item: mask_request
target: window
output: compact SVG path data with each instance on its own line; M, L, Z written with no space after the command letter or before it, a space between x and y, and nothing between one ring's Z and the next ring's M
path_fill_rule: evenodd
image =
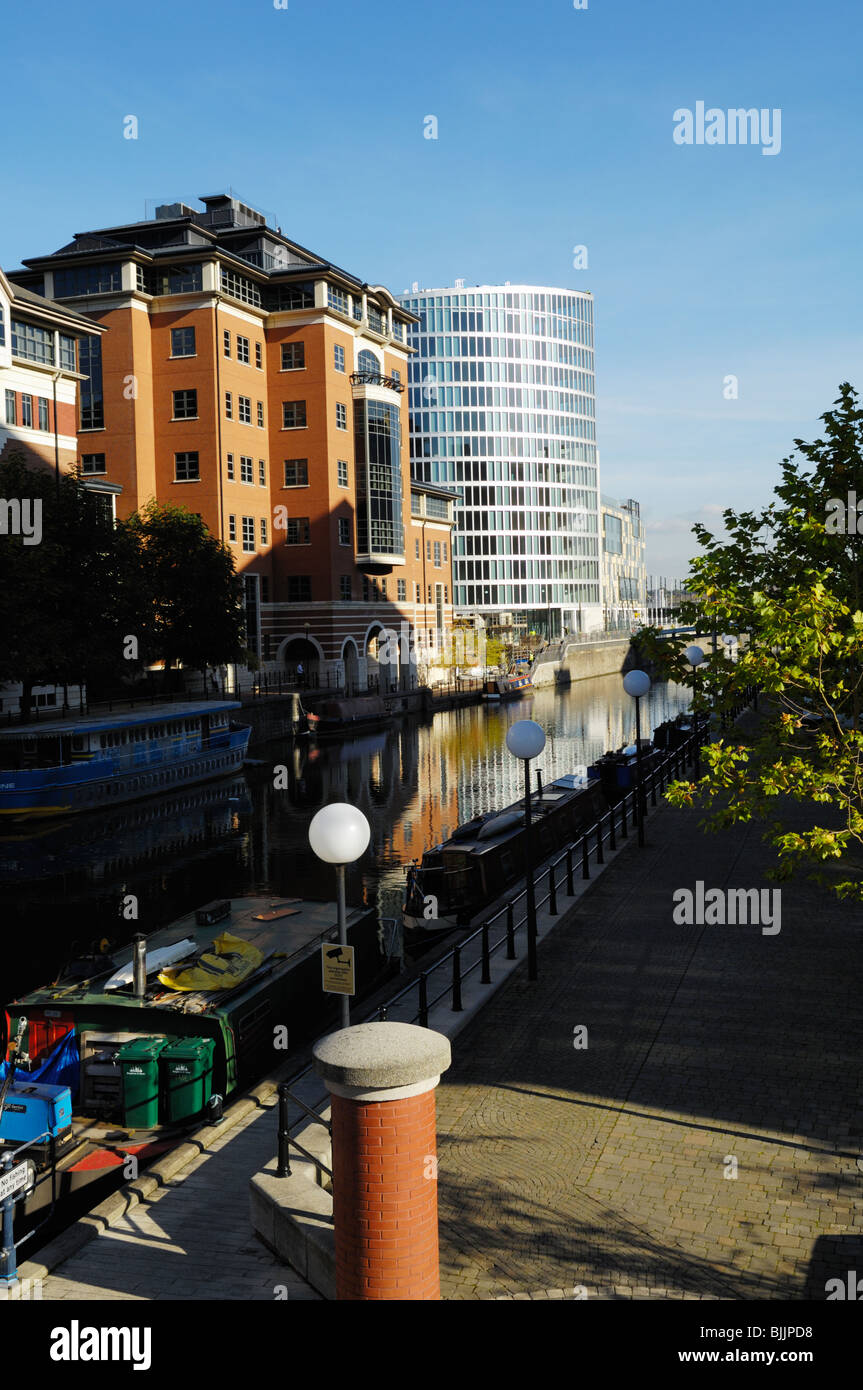
M102 474L106 474L106 457L104 453L98 454L85 454L81 456L81 466L82 474L87 475Z
M284 460L284 487L303 487L308 485L308 461L303 459Z
M173 392L173 416L174 420L197 418L197 389L190 390L178 390Z
M362 597L364 602L369 602L370 588L368 577L364 574L362 577Z
M32 427L33 423L32 396L28 394L22 394L21 398L22 408L22 425L28 427Z
M145 271L144 286L147 292L156 295L176 294L193 291L201 291L203 282L202 263L188 263L184 266L162 267Z
M195 327L171 328L171 357L187 357L196 355Z
M401 382L401 374L399 370L393 369L391 372L391 377L393 381L397 382Z
M231 336L230 331L226 329L223 333L224 355L229 358L231 357Z
M343 346L337 344L334 347L334 366L336 371L344 373L345 369L345 351Z
M175 452L175 481L199 481L199 456L197 451Z
M267 521L263 517L260 521L260 541L262 546L267 545Z
M255 342L255 362L256 368L261 369L263 368L263 361L262 344L259 342Z
M262 401L257 401L257 426L260 428L264 428L264 409Z
M264 459L259 459L259 486L266 487L266 463Z
M421 601L421 587L418 581L415 585L415 601L420 604Z
M221 273L221 287L223 292L232 297L257 307L261 307L261 291L259 286L250 279L235 274L222 268Z
M327 290L328 296L328 306L346 315L348 314L348 296L346 292L338 290L328 284Z
M344 601L351 601L352 597L352 580L351 575L342 575L340 578L340 598Z
M45 398L38 398L38 429L46 431L49 429L49 415L48 400Z
M347 406L338 402L336 405L336 423L338 429L347 430Z
M240 460L240 481L243 483L253 484L254 480L253 469L253 458L241 455Z
M2 304L0 304L0 346L5 346L6 341L5 324L5 317Z
M303 342L295 342L281 345L281 367L282 371L305 369L305 351Z
M374 353L368 350L363 350L358 354L357 363L357 372L376 378L382 375L381 365Z
M244 552L254 552L255 548L255 534L254 517L242 516L242 547Z
M237 538L236 517L232 513L228 518L228 522L229 540L232 542L236 542Z
M5 418L7 424L17 424L16 395L15 390L6 389L5 394Z
M233 453L228 453L226 457L226 467L228 480L232 481L235 479L234 458Z
M380 582L381 590L381 596L383 600L387 599L387 578L382 578Z
M340 545L346 546L350 544L350 523L348 519L344 518L338 518L338 539Z
M420 543L419 539L416 539L415 544L415 557L418 561L420 558Z
M338 460L337 469L337 477L338 485L344 487L348 487L348 463L344 460Z
M431 541L427 541L427 550L426 557L430 562L432 555L432 551L431 547L432 545Z
M236 337L236 343L237 359L239 363L250 364L250 340L246 337L238 334Z
M60 334L60 367L67 370L74 371L76 367L75 341L74 337Z
M102 361L100 336L92 335L82 339L79 346L79 370L86 379L79 384L80 410L81 430L104 428L104 416L102 386Z
M260 576L261 601L265 603L269 602L269 580L268 576Z
M441 546L440 542L434 542L434 566L439 568L441 565Z
M406 581L403 579L397 579L397 597L398 601L406 601Z
M286 545L310 545L310 527L308 518L288 518L286 526Z
M288 429L306 427L306 401L299 401L283 402L283 428Z
M231 391L225 391L225 415L227 419L233 419L233 399Z
M241 423L251 424L251 398L239 394L238 399L238 418Z
M121 289L121 266L117 264L103 264L64 270L55 270L53 295L54 299L117 291Z
M54 365L54 331L44 329L31 324L13 319L11 349L14 356L50 365Z
M443 556L443 560L446 564L447 560L447 543L443 541L442 546Z
M311 584L309 576L288 576L287 597L289 602L311 601Z

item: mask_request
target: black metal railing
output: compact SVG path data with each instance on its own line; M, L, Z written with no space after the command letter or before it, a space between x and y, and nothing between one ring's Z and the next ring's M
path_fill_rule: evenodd
M536 866L534 878L546 876L547 891L535 901L537 913L547 904L550 916L559 914L558 893L575 898L575 862L580 859L582 881L591 879L591 857L596 867L605 864L605 848L616 850L618 833L625 840L638 823L640 791L643 787L642 812L646 819L648 793L652 807L656 805L656 794L666 791L671 781L685 775L687 767L696 768L696 752L709 738L707 719L676 748L671 750L647 772L642 782L623 794L618 804L602 814L557 856ZM451 1012L463 1011L463 985L477 969L481 970L480 983L492 984L491 959L505 946L507 960L517 960L517 934L527 926L527 912L517 921L516 910L527 899L526 885L474 931L379 1006L374 1007L363 1021L386 1021L390 1010L416 992L416 1008L407 1022L429 1027L429 1014L434 1007L449 997ZM315 1122L330 1128L324 1120L296 1096L296 1086L314 1071L313 1062L280 1085L278 1175L290 1174L289 1149L291 1144L331 1177L331 1171L291 1137L287 1117L288 1099L293 1100ZM727 711L729 724L755 699L755 687L746 690L746 699ZM431 976L440 972L447 982L435 995L430 994ZM464 964L466 950L475 942L481 943L475 961ZM492 941L492 929L502 923L503 933ZM282 1108L282 1094L286 1095L284 1115Z

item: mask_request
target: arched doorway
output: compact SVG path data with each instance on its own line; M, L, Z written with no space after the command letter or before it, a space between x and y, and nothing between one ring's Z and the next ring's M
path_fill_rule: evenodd
M389 693L398 687L398 664L396 635L390 632L378 623L371 626L366 634L365 645L366 665L369 691L384 694Z
M300 690L317 688L320 683L320 675L322 655L321 649L315 640L305 636L296 635L288 639L280 646L279 661L284 668L288 680L297 685Z

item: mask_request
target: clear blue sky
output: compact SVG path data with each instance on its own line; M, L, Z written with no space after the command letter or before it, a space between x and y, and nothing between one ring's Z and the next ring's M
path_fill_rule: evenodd
M641 499L649 526L648 568L655 572L679 572L693 549L690 521L766 500L795 435L812 439L843 378L863 389L860 260L863 8L857 0L729 0L711 5L685 0L588 0L588 10L574 10L572 0L439 0L433 4L293 0L281 11L268 0L129 6L97 0L83 9L51 0L4 16L4 45L10 77L5 129L0 264L13 269L24 256L55 249L78 231L144 216L146 200L190 199L231 187L253 205L274 212L286 233L356 273L400 292L416 279L423 285L517 281L591 289L596 296L598 421L603 491ZM765 157L759 147L678 145L672 140L673 112L703 100L709 108L781 108L781 153ZM573 246L588 246L589 269L573 269ZM123 139L123 117L138 116L139 139ZM723 378L739 378L739 400L723 399ZM439 119L439 139L422 138L426 115Z

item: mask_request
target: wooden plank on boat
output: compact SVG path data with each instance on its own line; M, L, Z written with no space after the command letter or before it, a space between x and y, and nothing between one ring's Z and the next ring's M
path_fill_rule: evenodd
M290 906L290 904L302 901L300 898L293 898L280 903L275 903L271 905L271 910L261 913L253 914L252 919L256 921L272 921L293 915L299 915L299 909Z

